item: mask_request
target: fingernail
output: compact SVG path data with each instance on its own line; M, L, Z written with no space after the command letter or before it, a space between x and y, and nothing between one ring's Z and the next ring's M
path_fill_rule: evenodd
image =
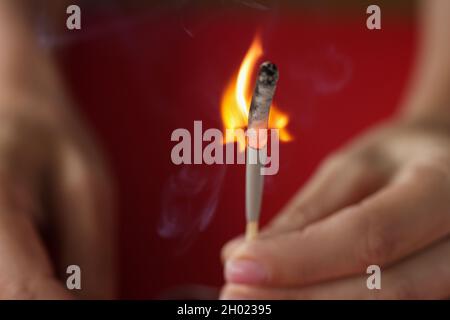
M234 283L259 284L265 282L268 277L267 271L265 267L259 263L253 260L244 260L233 260L226 262L225 267L225 277L226 281Z

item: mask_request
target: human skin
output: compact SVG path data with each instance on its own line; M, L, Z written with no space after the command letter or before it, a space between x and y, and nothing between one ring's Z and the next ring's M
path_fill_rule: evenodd
M72 106L72 102L63 85L50 53L37 44L27 14L29 1L0 1L0 105L0 299L40 299L113 298L115 294L114 206L112 201L114 188L98 147ZM81 290L69 291L66 287L66 270L69 265L78 265L81 269ZM48 242L52 244L52 251L47 246ZM45 233L47 241L42 240Z
M441 299L450 297L450 72L450 2L445 0L424 1L421 6L422 42L415 74L411 83L409 93L394 117L358 137L327 158L306 185L262 232L260 238L246 243L240 236L224 246L222 253L226 283L222 289L221 298L226 299ZM368 265L380 265L382 272L382 290L369 290L366 286Z
M449 118L449 50L448 1L427 1L429 8L424 10L424 45L411 91L398 116L359 138L329 157L307 185L263 232L260 239L248 244L236 239L223 250L227 282L222 292L222 298L436 298L450 297L448 196ZM0 1L0 189L0 298L112 298L115 293L113 187L98 147L74 109L49 53L37 45L25 15L26 9L13 0ZM82 272L82 290L69 292L65 289L66 267L72 264L80 265ZM365 268L370 264L379 264L383 271L382 290L367 291ZM267 275L244 269L235 263L244 260L258 262L267 270ZM59 245L53 258L42 238L42 230L46 230ZM52 197L43 199L43 193Z

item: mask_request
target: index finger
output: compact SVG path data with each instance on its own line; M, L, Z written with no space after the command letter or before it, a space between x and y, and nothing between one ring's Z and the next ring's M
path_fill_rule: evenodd
M442 238L450 232L450 222L448 194L450 187L450 177L432 165L417 164L407 168L391 183L386 187L357 205L350 206L333 215L300 231L295 231L246 243L236 249L226 263L225 274L227 281L238 283L248 283L277 286L297 286L364 272L368 265L375 264L382 266L392 263Z

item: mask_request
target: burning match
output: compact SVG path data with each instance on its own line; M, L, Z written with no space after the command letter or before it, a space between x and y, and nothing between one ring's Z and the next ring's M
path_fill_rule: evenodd
M252 137L249 137L247 148L246 177L246 218L247 222L246 231L246 240L254 239L258 233L258 225L261 207L263 189L264 181L264 177L261 173L261 169L264 165L264 158L267 154L267 132L270 109L278 80L278 70L275 64L269 62L265 62L261 64L257 78L255 87L250 106L248 121L248 130L256 134Z

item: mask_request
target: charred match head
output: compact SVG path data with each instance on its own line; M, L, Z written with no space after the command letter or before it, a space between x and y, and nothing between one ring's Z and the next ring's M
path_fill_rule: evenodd
M274 95L279 75L276 65L268 61L266 61L260 65L259 71L249 111L248 126L250 128L266 128L273 97Z
M276 65L268 61L266 61L260 65L260 69L259 73L258 82L266 86L276 86L276 85L278 78L278 70Z

